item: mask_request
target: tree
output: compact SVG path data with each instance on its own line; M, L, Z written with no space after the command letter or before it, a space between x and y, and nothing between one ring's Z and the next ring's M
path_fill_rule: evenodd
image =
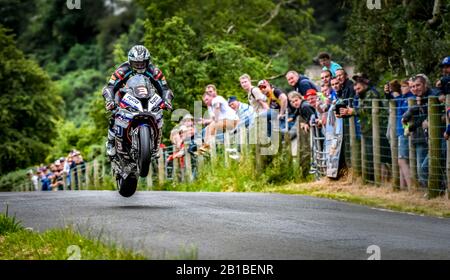
M449 1L428 1L412 0L382 1L382 9L368 9L365 1L351 0L346 3L352 9L347 19L346 45L353 56L358 70L368 73L370 77L376 80L383 74L387 72L403 77L416 73L437 74L439 61L450 53L450 5Z
M24 58L23 54L17 47L12 36L7 34L5 28L0 25L0 86L2 90L0 94L0 174L37 163L44 159L49 149L49 141L55 134L55 123L60 118L59 112L62 102L58 92L48 76L35 62Z

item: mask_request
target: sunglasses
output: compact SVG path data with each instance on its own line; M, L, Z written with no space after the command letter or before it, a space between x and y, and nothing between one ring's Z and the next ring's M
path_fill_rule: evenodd
M262 85L258 87L261 89L266 89L267 87L268 86Z

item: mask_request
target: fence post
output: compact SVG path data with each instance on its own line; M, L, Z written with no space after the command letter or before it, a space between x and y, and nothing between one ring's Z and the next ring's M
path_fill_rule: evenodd
M262 129L261 125L262 121L259 115L256 119L255 141L255 167L256 175L259 176L262 174L263 166L261 152L261 138L262 134L261 133Z
M356 123L355 125L356 118L357 117L353 116L349 118L349 130L350 138L351 154L351 158L352 172L353 176L352 181L355 182L355 178L361 176L361 142L357 139L356 130Z
M296 121L297 129L297 151L298 161L299 167L298 165L299 170L301 170L300 174L302 179L306 178L308 176L311 160L311 150L309 146L310 140L310 134L302 130L301 127L300 117L297 117L297 123Z
M184 155L185 167L185 182L190 183L192 182L192 158L190 153L189 152L189 142L186 142L185 144L184 151L185 157Z
M241 154L242 158L243 158L248 155L248 143L247 130L245 126L244 125L240 127L239 134L239 141L241 152L240 150Z
M410 134L409 139L409 163L411 174L411 183L414 187L414 189L418 189L418 182L417 177L418 179L417 169L416 148L413 142L413 138ZM408 99L408 108L410 109L415 106L415 100L413 99Z
M376 187L381 185L381 155L380 142L381 138L380 129L380 118L379 114L380 110L380 103L378 99L374 99L372 102L372 135L373 147L374 179Z
M179 181L178 173L179 171L179 159L174 157L173 162L172 179L174 183L178 183Z
M89 190L90 180L90 173L91 169L90 171L91 164L88 162L86 162L85 165L85 186L86 190Z
M99 163L97 159L96 158L93 162L93 173L94 183L93 183L96 191L99 185Z
M429 167L428 186L428 190L429 198L433 198L439 195L440 191L441 174L441 142L442 136L440 135L441 127L441 115L439 111L439 102L438 97L430 96L428 102L428 116L429 122L428 126L429 134Z
M391 141L390 142L391 149L392 167L392 171L393 183L392 185L394 190L400 189L400 173L398 161L398 146L397 127L396 116L397 116L396 112L397 112L396 104L395 100L389 100L389 109L390 137Z
M146 189L147 191L152 190L153 186L153 158L150 162L149 172L146 179L146 187L147 187Z
M163 186L165 181L165 161L164 150L160 148L159 151L159 156L160 154L158 161L158 181L160 186Z
M230 149L230 136L229 132L224 131L224 153L223 151L224 157L224 166L227 168L229 165L229 154L228 150Z
M211 160L211 164L214 166L216 166L217 156L217 151L216 140L216 136L212 137L210 144L210 149L211 155L210 153Z
M448 139L446 142L447 147L446 160L446 172L447 184L446 191L447 199L449 199L450 183L450 142ZM450 95L447 94L446 97L446 115L447 116L447 111L450 110ZM450 119L448 118L450 117L446 117L446 122L447 126L450 124Z

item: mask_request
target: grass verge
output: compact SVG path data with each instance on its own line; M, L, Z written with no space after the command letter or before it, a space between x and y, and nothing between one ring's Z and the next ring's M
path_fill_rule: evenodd
M105 244L98 240L93 240L85 237L75 231L70 227L59 229L50 230L43 233L34 232L24 228L19 221L12 217L8 216L8 210L5 214L0 214L0 259L5 260L68 260L72 259L91 260L140 260L145 259L145 256L126 249L120 248L113 244Z
M271 193L294 194L311 196L330 199L363 205L371 207L387 209L395 211L447 218L450 218L450 201L444 197L440 197L433 199L426 199L423 192L418 192L396 191L389 187L380 187L358 184L353 184L347 181L331 181L327 179L316 182L297 184L289 184L281 186L268 186L262 191Z

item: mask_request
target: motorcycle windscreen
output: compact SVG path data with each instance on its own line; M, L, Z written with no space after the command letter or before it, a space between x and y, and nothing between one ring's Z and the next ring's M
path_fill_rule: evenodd
M131 107L132 108L139 111L143 111L143 108L141 103L140 100L127 93L122 99L120 102L120 107L123 108Z

